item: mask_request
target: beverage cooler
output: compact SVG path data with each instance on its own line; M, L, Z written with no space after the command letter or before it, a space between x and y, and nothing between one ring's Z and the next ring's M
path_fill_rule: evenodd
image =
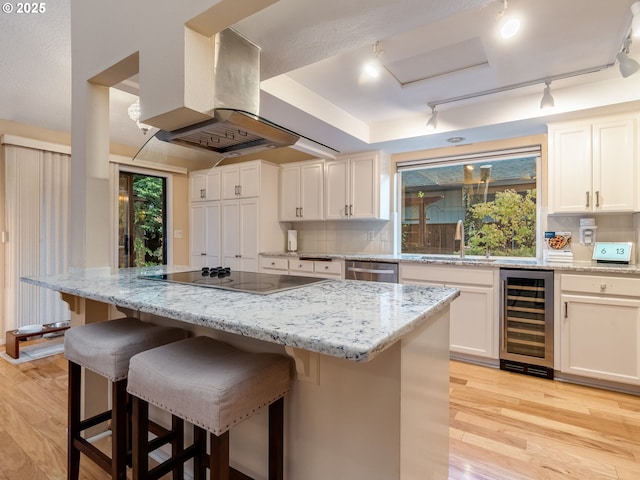
M553 309L554 301L553 271L501 269L500 275L501 285L500 336L500 369L552 379L553 375L553 338L554 328Z

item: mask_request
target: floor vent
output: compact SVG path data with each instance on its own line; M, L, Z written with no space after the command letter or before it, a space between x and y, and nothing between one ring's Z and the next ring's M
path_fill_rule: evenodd
M553 379L554 377L554 372L553 368L546 367L524 363L501 359L500 362L500 369L502 370L529 375L542 378Z

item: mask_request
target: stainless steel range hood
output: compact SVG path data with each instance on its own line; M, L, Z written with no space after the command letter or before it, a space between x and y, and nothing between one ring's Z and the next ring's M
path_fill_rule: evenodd
M193 148L209 150L221 154L226 157L250 153L269 148L276 148L294 145L299 140L300 136L248 112L232 109L220 108L215 110L213 119L169 132L162 130L155 135L159 140Z
M241 155L269 148L274 148L294 145L300 137L295 133L259 117L260 77L260 48L231 29L227 29L216 34L213 40L213 63L208 74L212 74L211 79L211 99L213 108L207 113L211 118L193 125L189 125L171 131L161 130L155 135L159 140L198 149L216 152L224 157Z

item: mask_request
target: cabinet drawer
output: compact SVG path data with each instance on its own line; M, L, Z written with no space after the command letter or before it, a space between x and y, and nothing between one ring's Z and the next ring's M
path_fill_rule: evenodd
M431 265L423 265L401 264L400 269L400 277L402 283L409 283L413 280L418 281L426 281L440 284L449 283L493 286L494 270L490 268L467 268L455 266Z
M261 257L260 261L260 265L261 269L276 270L281 270L285 272L288 270L288 258Z
M335 262L331 261L314 261L314 272L320 274L342 275L342 263L338 261Z
M302 272L306 273L313 274L314 270L314 262L310 260L297 260L289 259L289 270L292 272Z
M564 291L572 291L596 294L608 294L613 295L636 296L640 296L640 278L626 277L614 277L600 276L563 274L561 277L561 289Z

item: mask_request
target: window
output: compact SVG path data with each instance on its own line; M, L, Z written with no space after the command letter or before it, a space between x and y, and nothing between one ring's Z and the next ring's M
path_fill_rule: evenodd
M402 162L398 164L401 201L401 253L444 254L459 253L461 243L456 234L457 221L463 221L465 253L469 255L483 255L517 257L536 257L537 205L536 198L540 147L513 150L484 155L454 157L432 160Z
M167 264L166 211L166 178L126 172L119 172L119 267L136 267Z

